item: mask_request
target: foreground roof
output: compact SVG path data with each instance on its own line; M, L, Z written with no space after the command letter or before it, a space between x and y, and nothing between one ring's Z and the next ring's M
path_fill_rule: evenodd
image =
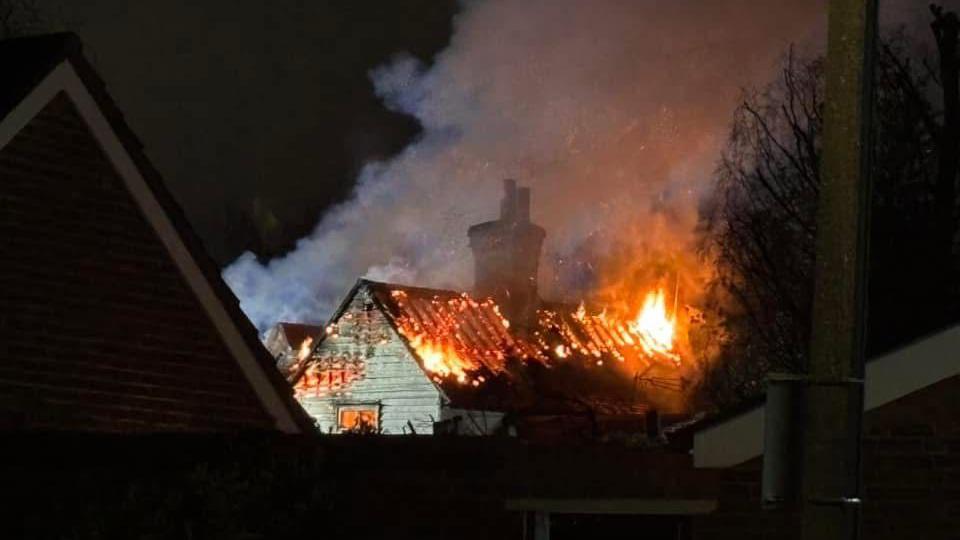
M16 395L10 412L0 403L0 417L11 413L30 426L42 409L58 417L57 429L176 430L234 429L246 425L295 432L312 429L312 421L299 406L265 349L211 260L90 64L84 57L79 39L71 33L0 41L0 66L4 81L0 94L0 161L5 177L0 186L17 218L0 222L5 239L25 238L36 243L20 255L13 273L0 290L5 322L0 328L0 341L18 362L6 362L0 378L1 395ZM29 350L13 351L28 340L34 343Z

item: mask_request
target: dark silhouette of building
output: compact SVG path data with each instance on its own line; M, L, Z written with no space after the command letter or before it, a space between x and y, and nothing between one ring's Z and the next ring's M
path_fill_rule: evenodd
M255 430L303 431L312 428L237 302L206 253L100 80L82 54L79 40L72 33L10 40L0 43L0 179L0 392L0 428L20 430L73 430L103 432L197 432Z

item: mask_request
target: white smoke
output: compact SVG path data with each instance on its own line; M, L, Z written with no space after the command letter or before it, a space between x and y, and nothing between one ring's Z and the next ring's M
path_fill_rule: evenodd
M299 241L294 251L263 266L248 252L223 271L246 313L261 330L280 320L323 322L358 276L429 286L467 288L471 282L471 263L466 234L469 225L497 217L502 179L513 178L533 188L532 219L548 230L545 263L576 247L591 235L650 234L654 242L683 242L692 230L698 198L707 186L741 88L769 80L788 44L821 36L825 13L822 0L670 0L492 0L465 3L449 46L429 69L406 55L370 72L374 88L388 107L416 116L424 128L421 137L392 160L365 166L350 200L323 215L312 234ZM546 263L542 278L548 295L554 269Z

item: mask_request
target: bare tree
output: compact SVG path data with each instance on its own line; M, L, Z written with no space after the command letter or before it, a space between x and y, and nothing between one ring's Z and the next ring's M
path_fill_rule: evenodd
M702 209L703 248L716 262L719 271L710 287L711 309L726 323L728 339L705 375L705 381L714 393L713 401L738 401L758 391L762 374L771 369L800 370L809 333L815 207L819 181L819 135L822 123L822 62L798 60L791 50L776 81L763 91L748 95L736 110L727 149L718 168L716 192Z
M777 80L761 92L748 93L736 111L726 151L717 170L717 189L701 210L701 249L716 262L718 270L709 290L710 307L722 323L724 339L703 375L703 396L720 407L761 392L763 377L769 371L805 371L810 329L823 98L823 72L821 59L799 59L790 51ZM956 120L938 107L956 97L956 88L943 79L956 76L957 54L939 54L939 71L915 54L901 31L884 39L877 69L873 218L871 238L870 339L875 351L925 330L949 317L949 293L956 280L949 255L955 233L956 194L952 190L957 175L956 142L948 125ZM935 10L934 28L938 41L951 34L956 47L955 17Z

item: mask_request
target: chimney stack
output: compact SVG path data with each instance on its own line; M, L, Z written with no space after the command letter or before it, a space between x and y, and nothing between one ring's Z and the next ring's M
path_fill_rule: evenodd
M504 188L505 192L503 200L501 202L501 207L500 220L503 221L512 222L515 220L517 205L517 191L516 180L508 179L504 181Z
M530 188L525 187L518 189L516 213L516 221L519 223L530 223L530 205L531 193Z
M504 197L501 203L500 219L471 226L468 233L475 262L475 280L474 293L481 297L492 297L501 308L501 312L511 323L520 327L531 327L535 322L536 312L539 302L537 287L540 250L546 233L542 228L530 222L531 189L524 187L518 188L515 180L504 180Z

